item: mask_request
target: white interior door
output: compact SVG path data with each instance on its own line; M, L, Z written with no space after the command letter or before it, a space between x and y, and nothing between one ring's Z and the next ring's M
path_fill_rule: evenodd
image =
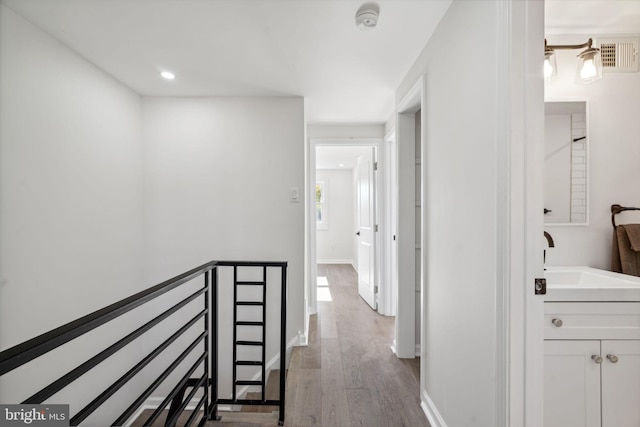
M366 155L359 156L357 162L357 183L358 257L358 290L361 297L375 310L377 306L375 288L375 220L375 173L374 168L375 148L371 147Z

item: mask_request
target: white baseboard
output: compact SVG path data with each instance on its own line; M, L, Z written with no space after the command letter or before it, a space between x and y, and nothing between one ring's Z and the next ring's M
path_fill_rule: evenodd
M307 326L304 333L300 330L297 339L297 344L294 343L294 345L301 346L308 346L308 326Z
M396 340L394 339L391 344L390 348L393 354L397 356L397 347ZM415 357L421 357L421 346L420 344L416 344L415 347Z
M421 407L427 418L431 426L432 427L447 427L447 425L443 418L437 409L434 403L426 392L422 392Z
M317 264L349 264L353 265L354 261L353 260L339 259L320 259L316 260Z

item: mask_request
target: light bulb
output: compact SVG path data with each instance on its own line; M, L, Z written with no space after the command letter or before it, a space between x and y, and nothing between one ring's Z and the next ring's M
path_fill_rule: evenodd
M602 66L599 49L589 47L589 48L577 56L583 60L578 66L576 74L576 82L583 84L590 84L602 79Z
M171 72L167 71L164 71L159 74L165 79L170 80L171 80L175 79L175 75Z
M553 65L552 67L551 62L547 57L544 62L544 77L545 79L549 79L552 76L553 72Z
M580 71L580 78L585 79L589 79L594 77L597 75L597 71L596 67L592 58L590 59L586 59L584 62Z

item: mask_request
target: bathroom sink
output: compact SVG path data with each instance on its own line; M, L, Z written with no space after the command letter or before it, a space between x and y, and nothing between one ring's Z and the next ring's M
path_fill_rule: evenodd
M547 293L545 301L640 301L640 277L631 276L588 267L548 267L543 276L547 279Z

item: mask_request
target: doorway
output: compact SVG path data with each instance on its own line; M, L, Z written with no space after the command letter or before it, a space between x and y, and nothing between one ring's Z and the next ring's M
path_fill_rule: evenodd
M422 167L424 155L422 148L425 134L422 126L424 91L422 77L415 84L399 104L397 109L395 150L397 170L394 184L397 191L394 210L397 214L396 223L396 234L392 238L397 239L396 250L396 272L392 272L397 278L397 311L395 331L395 352L399 358L413 358L421 355L421 343L425 342L423 312L426 285L425 254L424 246L426 231L422 213L424 197L422 183Z
M380 138L351 139L312 139L309 152L309 187L312 198L309 202L309 251L310 285L308 295L308 313L317 312L317 300L325 295L323 278L317 278L318 264L346 264L352 266L358 276L359 295L375 311L387 296L387 292L381 292L380 285L386 275L382 261L386 256L381 249L380 224L385 217L384 202L383 170L380 166L384 155L381 151L384 141Z

